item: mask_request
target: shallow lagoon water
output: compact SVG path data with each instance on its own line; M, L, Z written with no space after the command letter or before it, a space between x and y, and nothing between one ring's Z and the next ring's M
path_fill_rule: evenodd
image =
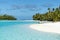
M45 32L41 32L34 30L28 27L32 24L39 24L39 22L33 21L1 21L0 24L0 40L60 40L60 34L49 33Z

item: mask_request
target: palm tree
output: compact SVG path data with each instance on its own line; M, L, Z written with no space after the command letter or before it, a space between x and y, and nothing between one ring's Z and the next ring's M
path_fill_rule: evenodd
M49 14L50 12L50 8L48 8Z
M56 9L53 8L52 10L54 11Z

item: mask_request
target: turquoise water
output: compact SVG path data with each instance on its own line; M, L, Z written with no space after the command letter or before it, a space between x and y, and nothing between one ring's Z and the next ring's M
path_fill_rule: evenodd
M39 24L39 22L33 21L0 21L0 40L60 40L60 34L56 34L52 33L41 32L34 30L28 27L32 24Z

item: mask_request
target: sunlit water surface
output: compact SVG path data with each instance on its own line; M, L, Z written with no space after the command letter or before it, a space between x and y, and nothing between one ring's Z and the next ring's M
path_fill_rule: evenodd
M0 40L60 40L60 34L56 34L52 33L41 32L34 30L28 27L32 24L39 24L39 22L33 21L0 21Z

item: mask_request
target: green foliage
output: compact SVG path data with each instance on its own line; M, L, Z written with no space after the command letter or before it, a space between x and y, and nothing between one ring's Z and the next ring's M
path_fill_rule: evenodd
M37 20L44 21L60 21L60 7L55 9L54 7L52 10L49 8L48 7L48 12L47 12L43 14L37 13L34 15L33 16L33 20Z
M6 15L0 15L0 20L16 20L16 18L12 16L8 15L4 14Z

